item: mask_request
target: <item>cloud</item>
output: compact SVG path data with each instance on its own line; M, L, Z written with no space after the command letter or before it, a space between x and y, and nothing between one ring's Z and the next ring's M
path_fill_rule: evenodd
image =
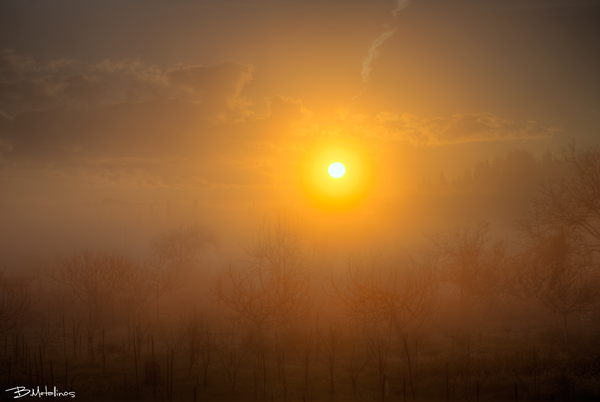
M0 56L0 153L3 172L35 172L36 177L47 177L59 180L64 177L98 186L108 183L136 186L160 186L181 182L188 172L195 172L185 180L205 186L220 185L205 178L214 167L197 170L198 157L205 162L212 161L223 171L235 161L248 161L268 155L273 149L256 145L265 141L278 141L290 134L290 124L308 114L300 101L277 96L269 100L269 112L263 116L252 113L251 104L241 93L251 79L255 67L251 65L230 61L205 66L180 64L162 68L133 59L115 61L107 60L90 65L71 60L55 60L43 65L28 57L18 55L13 51L4 51ZM242 169L237 177L256 175L250 182L265 183L264 171L256 169ZM214 162L215 157L229 155L224 161ZM214 180L226 180L222 175L212 176Z
M397 30L393 29L388 29L382 33L374 40L369 49L366 57L363 62L362 67L361 76L362 74L363 83L366 83L370 81L370 74L372 69L371 65L373 62L379 55L377 48ZM409 6L412 0L396 0L396 5L392 12L393 18L396 19L398 12ZM354 100L358 95L353 98Z
M126 59L118 61L104 60L99 63L88 65L72 60L60 59L41 64L29 57L20 55L11 50L5 50L0 53L0 109L13 115L32 109L47 109L58 108L70 110L85 107L107 106L124 102L139 102L162 99L184 99L202 104L204 113L220 119L238 119L247 114L250 103L241 94L243 88L252 78L254 68L252 65L229 61L206 66L198 65L176 65L163 68L153 65L146 64L136 59Z
M379 37L374 40L369 49L367 56L364 60L361 75L362 75L363 83L366 83L370 81L370 74L372 69L371 65L374 59L378 57L379 53L377 49L381 44L395 32L395 29L383 32Z
M312 114L304 106L301 100L284 97L280 95L276 95L268 100L268 117L273 120L290 122L297 121L303 121L309 118Z
M407 114L384 112L375 115L357 114L341 108L334 118L318 115L307 109L301 100L278 95L267 98L268 111L261 115L253 110L253 102L245 97L244 90L253 77L254 69L252 65L229 61L208 65L175 65L160 67L132 59L87 65L73 60L56 60L43 65L13 52L3 52L0 58L0 180L31 180L32 188L41 183L73 183L73 187L172 188L274 188L280 183L289 183L289 166L297 155L312 144L328 138L357 140L366 146L388 145L390 141L405 141L413 144L431 146L478 141L548 138L556 130L532 121L517 123L488 113L458 114L445 118L423 118ZM383 37L372 46L371 61L376 55L377 46L384 41Z
M96 77L92 77L82 74L75 74L73 75L65 76L59 81L64 85L61 89L63 93L75 99L84 100L90 102L101 97L105 92L105 85Z
M396 18L398 12L409 6L412 1L413 0L396 0L396 7L392 12L394 18Z
M50 108L60 106L72 106L79 107L93 103L103 97L106 85L97 77L82 71L81 63L71 60L55 60L43 65L28 57L20 55L9 49L4 49L0 54L0 109L14 113L35 108Z
M20 55L11 49L3 49L0 53L0 73L3 79L9 79L14 78L22 73L34 71L38 71L39 67L33 59L29 57Z
M252 78L254 66L231 61L227 61L216 64L207 66L190 66L173 68L168 70L166 74L170 83L176 85L185 89L201 98L203 102L216 112L222 115L225 111L232 110L239 111L243 110L247 103L240 96L242 89Z
M399 116L393 113L385 112L376 116L376 120L384 129L385 135L392 139L406 141L416 145L438 146L450 144L483 141L510 141L532 139L542 139L549 138L559 129L544 126L535 121L529 121L520 123L501 118L491 113L463 114L455 114L449 118L438 117L430 119L422 118L406 113Z
M26 175L44 180L71 181L79 186L157 187L182 185L210 187L219 186L267 186L274 181L273 160L292 135L295 125L310 119L311 114L299 100L276 95L267 99L268 111L261 115L252 111L252 104L243 94L244 87L251 81L254 69L252 65L229 61L208 65L174 65L162 68L133 59L118 61L105 60L88 66L72 60L58 60L42 65L31 59L6 51L2 59L5 73L0 83L14 89L12 95L5 91L3 101L0 95L0 177ZM33 98L42 98L42 93L44 101L34 104ZM33 89L24 91L24 81Z
M39 76L41 69L33 59L16 54L13 50L5 49L0 54L0 104L6 107L8 105L18 103L25 103L28 107L41 105L50 99L53 91L52 87L42 80Z

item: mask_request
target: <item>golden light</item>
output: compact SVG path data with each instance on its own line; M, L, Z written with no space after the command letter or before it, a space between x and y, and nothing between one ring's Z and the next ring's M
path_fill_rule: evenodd
M345 167L342 163L338 162L334 162L329 166L328 171L329 175L334 178L340 178L344 175L346 171Z
M311 205L323 207L327 209L345 209L350 208L360 203L371 188L373 182L374 170L372 157L362 144L346 140L332 139L314 145L306 154L302 164L302 184L311 201Z

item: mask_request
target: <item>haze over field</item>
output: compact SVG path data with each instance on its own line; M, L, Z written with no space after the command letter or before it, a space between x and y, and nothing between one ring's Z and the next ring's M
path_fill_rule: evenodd
M509 342L509 329L489 322L513 322L525 332L554 320L565 346L569 327L579 336L584 354L592 352L581 334L597 334L600 279L597 256L600 239L600 0L105 0L5 0L0 3L0 289L21 301L19 320L2 316L11 309L0 302L0 341L41 333L33 330L72 316L74 359L77 355L76 321L87 327L89 355L92 368L100 329L127 330L128 345L122 361L129 362L146 335L158 335L172 314L182 314L191 328L207 316L218 338L229 321L244 336L255 333L274 342L293 326L357 319L377 335L384 325L390 338L407 349L398 370L411 370L406 335L421 340L421 330L453 337L451 347L469 345L477 331L499 332ZM363 310L382 288L381 272L408 299L413 285L424 302L413 310ZM82 273L111 268L127 286L115 290L107 285L92 303L76 292L76 266ZM280 302L268 318L251 318L231 291L260 282L269 303ZM236 340L211 343L208 331L205 351L236 350ZM19 297L7 290L22 278L39 283ZM560 267L562 277L548 285L540 267ZM474 384L466 375L464 399L473 400ZM581 284L559 293L555 282ZM549 396L533 375L534 393ZM147 285L153 288L144 298L135 292ZM304 391L294 397L311 395L307 373ZM554 308L554 295L570 307ZM163 353L178 355L165 340ZM354 359L354 343L342 347ZM366 334L361 345L374 345ZM468 341L455 343L456 332ZM251 354L260 349L249 340ZM70 358L66 345L60 358ZM588 384L591 396L600 389ZM40 352L58 358L58 351Z
M2 6L0 45L2 51L0 101L1 200L5 216L18 227L3 225L3 236L15 242L19 226L42 234L38 219L23 218L65 206L66 222L75 222L72 205L97 205L108 199L137 205L133 218L146 219L151 204L159 216L166 214L166 204L186 215L197 198L199 214L215 227L225 244L238 219L246 219L249 210L260 217L274 209L291 209L308 220L356 222L342 232L363 233L363 225L386 233L390 226L406 226L406 216L426 218L437 211L411 203L423 179L437 185L442 172L449 183L462 177L478 163L505 159L513 150L528 150L538 159L548 150L554 154L572 138L582 145L595 145L600 122L598 32L598 5L592 1L415 1L285 1L69 2L7 1ZM339 147L362 154L372 165L372 186L351 209L322 208L307 191L307 179L302 177L303 162L318 152L336 153ZM460 221L486 219L499 223L519 216L488 211L481 202L471 201ZM516 177L532 175L528 188L536 186L541 178L524 163ZM411 234L419 235L434 222L411 222ZM518 214L532 195L524 193L512 212ZM445 226L458 223L452 212L442 214ZM72 228L76 233L87 232L87 224ZM49 227L63 226L56 219ZM98 217L89 207L87 216Z

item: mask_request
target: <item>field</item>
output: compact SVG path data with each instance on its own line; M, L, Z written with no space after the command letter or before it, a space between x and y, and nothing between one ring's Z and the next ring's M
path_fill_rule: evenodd
M493 330L492 326L462 332L458 335L431 332L407 334L399 341L388 332L348 330L340 325L316 324L265 333L261 338L247 331L235 330L226 322L212 321L193 315L181 320L178 324L135 326L99 329L95 335L92 349L83 329L64 322L25 328L20 334L6 335L0 341L1 380L6 390L19 386L34 389L73 392L77 400L104 401L156 400L161 401L282 401L365 401L369 400L410 401L551 401L596 400L600 394L599 336L594 331L576 330L567 346L563 344L561 330L553 326L517 332ZM16 398L15 389L3 393L4 400ZM156 374L151 370L155 362Z

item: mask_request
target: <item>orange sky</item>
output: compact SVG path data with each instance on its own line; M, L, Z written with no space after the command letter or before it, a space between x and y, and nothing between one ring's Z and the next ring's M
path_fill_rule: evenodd
M71 205L85 202L96 204L109 197L126 203L188 206L197 198L203 210L236 210L286 208L329 219L333 208L316 205L303 177L303 163L314 154L347 147L370 169L372 183L351 208L347 204L340 219L347 219L350 208L361 217L378 212L386 205L402 205L404 198L428 177L436 184L442 171L449 180L460 178L478 162L504 158L511 150L526 149L539 156L548 149L555 152L571 138L585 145L596 145L600 126L600 1L516 0L313 1L260 0L212 1L10 1L0 4L0 202L6 205Z

